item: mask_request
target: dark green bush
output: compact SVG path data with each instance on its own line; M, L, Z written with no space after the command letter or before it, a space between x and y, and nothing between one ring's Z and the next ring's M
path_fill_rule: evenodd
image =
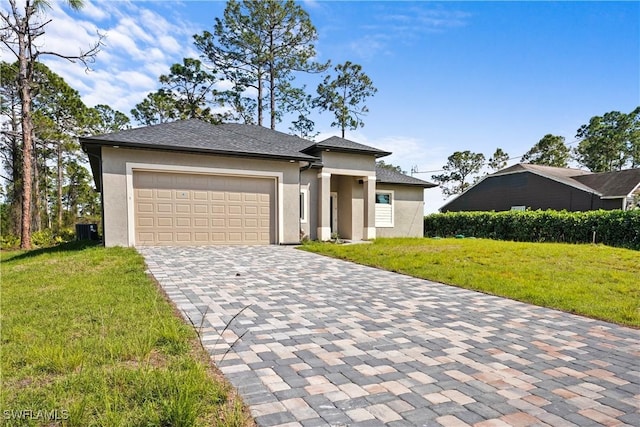
M604 211L570 212L564 211L535 211L469 212L452 212L428 215L424 219L424 233L426 237L437 236L444 237L460 235L501 240L544 242L593 243L595 231L595 242L613 246L640 249L640 210L624 211L618 210Z

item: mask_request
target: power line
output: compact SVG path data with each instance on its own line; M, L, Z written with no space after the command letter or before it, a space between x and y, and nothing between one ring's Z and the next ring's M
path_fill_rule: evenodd
M430 173L445 172L445 170L443 169L433 170L421 171L417 170L417 166L413 166L410 172L412 176L415 174ZM568 143L565 143L565 145L570 146L580 142L581 140L576 139ZM507 161L507 162L511 160L521 159L524 155L523 153L523 155L511 157L505 160Z

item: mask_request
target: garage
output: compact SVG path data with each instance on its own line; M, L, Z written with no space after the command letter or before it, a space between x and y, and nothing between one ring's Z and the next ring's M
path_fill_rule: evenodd
M148 246L162 245L269 244L275 243L275 220L276 180L271 177L247 177L231 175L213 175L150 171L133 171L135 241L137 245Z

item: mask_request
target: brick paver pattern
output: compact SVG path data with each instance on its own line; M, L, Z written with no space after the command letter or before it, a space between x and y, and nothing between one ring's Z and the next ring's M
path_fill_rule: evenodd
M540 307L324 257L288 247L273 246L251 247L139 247L151 272L188 321L200 328L203 342L216 364L241 394L259 426L563 426L640 426L640 331Z

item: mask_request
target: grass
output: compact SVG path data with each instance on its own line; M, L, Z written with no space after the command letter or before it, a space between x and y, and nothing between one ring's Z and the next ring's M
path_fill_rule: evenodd
M153 281L145 273L143 258L130 248L107 248L76 242L52 248L21 252L2 252L0 318L1 322L0 351L0 422L9 425L133 426L252 426L252 420L234 391L211 365L208 357L199 345L194 330L181 320Z
M640 327L640 252L600 245L581 245L550 243L528 243L510 242L481 239L376 239L373 244L351 245L339 245L313 242L302 246L305 250L409 275L568 312L629 326Z

